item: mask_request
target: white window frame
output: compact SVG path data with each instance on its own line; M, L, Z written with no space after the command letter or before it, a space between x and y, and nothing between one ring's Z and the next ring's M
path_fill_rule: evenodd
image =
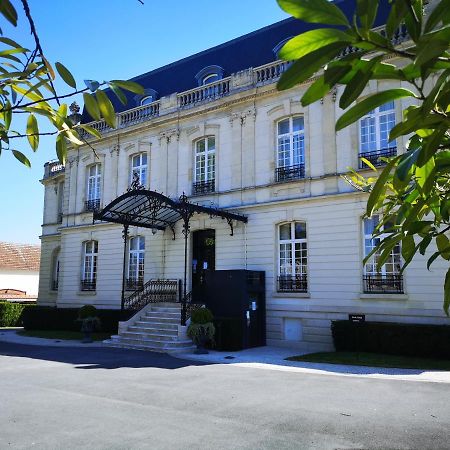
M194 183L203 183L215 181L216 159L216 140L215 136L206 136L196 140L194 144ZM198 148L199 142L204 142L204 150L199 152ZM213 148L209 149L209 140L213 139Z
M391 141L387 141L387 139L389 132L396 123L396 109L395 102L388 102L387 105L392 103L392 108L385 111L380 111L385 105L382 105L376 108L360 119L358 124L359 134L359 154L371 152L375 153L379 153L385 150L396 148L397 145L396 140ZM363 149L363 126L364 122L373 120L373 125L368 125L374 128L375 141L371 140L367 142L368 149ZM389 115L393 115L393 123L391 120L391 125L387 130L382 130L382 125L384 120L387 119L387 123L389 123ZM387 145L382 145L382 134L387 134L386 141ZM375 148L371 148L373 141ZM368 135L370 138L370 129Z
M376 270L377 259L380 255L377 251L364 266L364 275L399 275L402 263L400 242L391 250L390 258L392 258L392 262L387 262L381 266L379 273ZM373 233L377 225L376 223L373 230L366 233L365 226L366 222L372 219L379 221L379 215L375 215L370 218L363 219L363 237L364 259L376 245L374 244L375 239L380 241L388 236L388 234L382 233L374 239L373 237ZM370 249L368 252L366 242L370 240ZM392 264L392 269L387 268ZM368 267L372 267L371 271Z
M89 201L101 200L101 165L102 164L98 163L87 167L87 192L86 199ZM94 173L92 175L92 169L94 169Z
M211 83L218 81L222 78L219 73L209 73L202 78L202 85L204 86Z
M278 224L277 229L277 239L278 243L277 248L278 272L278 276L280 280L284 277L288 277L292 280L304 280L307 284L308 274L308 255L307 232L306 222L301 220L295 220L295 221ZM296 224L302 224L305 230L305 238L295 238L295 228ZM289 224L290 230L290 239L281 239L281 228ZM286 270L283 270L284 261L290 261L290 271ZM282 256L284 251L287 256ZM291 289L295 291L297 289Z
M281 119L276 122L276 146L277 168L286 168L299 165L305 166L305 119L303 115L297 115L299 114ZM279 128L280 124L285 121L289 121L289 131L286 133L280 133ZM302 119L303 125L301 129L296 131L293 130L293 121L296 119ZM283 158L279 157L281 153L288 153L288 158L284 157ZM297 143L298 141L298 152L296 155L295 147ZM287 151L283 146L288 147Z
M130 158L130 185L133 181L135 172L139 178L139 183L147 188L148 178L148 155L146 152L142 152L132 155ZM143 160L145 156L145 164ZM134 164L136 160L137 164Z
M133 281L137 283L143 283L144 278L145 256L145 236L135 236L129 239L128 261L127 276L128 280ZM134 242L137 242L137 249L132 249ZM141 242L144 245L141 249Z
M98 270L98 241L93 240L83 242L83 253L82 276L82 281L96 283L97 274ZM90 249L88 249L88 245L92 245Z

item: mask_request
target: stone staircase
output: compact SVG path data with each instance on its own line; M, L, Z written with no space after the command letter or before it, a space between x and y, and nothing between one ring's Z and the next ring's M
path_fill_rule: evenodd
M180 353L193 351L195 347L192 342L185 334L186 327L180 326L181 312L181 305L178 303L153 303L148 305L140 311L128 321L119 323L119 334L114 336L104 342L105 346L113 347L135 349L167 353Z

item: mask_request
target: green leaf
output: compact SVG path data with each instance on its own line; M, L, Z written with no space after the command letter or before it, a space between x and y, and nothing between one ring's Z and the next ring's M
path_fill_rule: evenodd
M340 99L339 104L340 108L344 109L351 105L360 95L364 89L371 78L372 74L373 67L377 64L379 58L374 58L362 66L361 70L357 70L351 81L347 85Z
M357 0L357 14L359 18L361 25L364 30L369 30L372 26L375 20L377 14L378 8L378 0Z
M56 153L58 158L61 163L61 164L65 164L67 153L67 143L65 137L61 134L59 134L56 139Z
M17 21L18 17L17 12L14 7L11 3L10 0L1 0L0 3L0 12L13 26L17 26Z
M306 106L313 103L318 100L322 99L351 69L351 65L346 65L344 66L338 66L334 67L328 66L325 71L323 75L314 82L311 85L302 97L301 102L302 106Z
M449 239L444 235L446 234L440 234L435 237L437 247L440 253L445 253L449 251L450 243Z
M27 157L22 153L21 152L16 150L12 150L12 152L15 158L21 162L21 163L27 167L31 168L31 164Z
M403 2L397 1L392 3L391 9L386 23L386 34L388 39L391 39L394 33L396 32L405 16L407 11L407 5Z
M333 43L312 52L299 59L293 64L290 67L286 72L285 71L277 84L277 88L280 90L288 89L298 84L303 82L309 78L323 66L336 56L345 45L340 43Z
M12 106L9 100L8 100L5 105L4 108L4 113L3 111L5 129L8 130L9 130L11 124L12 118L12 110L11 108Z
M335 5L325 0L277 0L279 5L284 11L300 20L311 23L320 23L325 24L350 26L346 17L342 11Z
M375 94L365 99L358 103L340 117L336 123L336 130L339 131L362 117L374 109L390 101L407 97L416 97L412 91L402 88L396 88Z
M100 132L96 129L90 126L84 124L80 124L79 127L95 137L96 137L100 139L102 137Z
M450 298L450 270L449 268L446 274L444 288L444 310L447 316L449 316Z
M39 145L39 132L37 120L34 114L29 114L27 121L26 132L28 141L33 151L36 151Z
M145 91L144 87L137 83L132 81L114 80L113 80L109 82L123 89L137 94L142 95L146 92Z
M367 203L366 214L369 217L371 217L374 211L376 205L378 201L380 195L384 190L387 187L385 186L387 181L391 175L391 170L397 161L398 157L391 160L383 170L379 176L371 192Z
M418 246L415 245L414 237L411 235L406 235L402 240L401 247L401 251L403 259L404 259L403 264L401 271L402 274L406 268L409 264L413 258L416 252L417 252Z
M317 29L305 32L291 39L283 45L279 53L279 57L288 61L300 58L309 53L332 43L340 42L346 45L350 44L354 39L348 34L339 30L331 28L326 28L322 29Z
M437 24L443 21L448 23L450 19L450 0L440 0L435 7L429 16L426 22L424 30L426 34L427 33L435 28Z
M76 82L73 76L69 70L61 63L56 61L55 66L59 74L66 84L75 89L76 89Z
M427 269L430 270L430 267L435 260L440 256L440 252L438 251L437 251L428 259L427 264Z
M98 82L94 80L84 80L84 82L86 86L91 92L95 92L100 86L99 82Z
M83 93L84 104L89 114L92 118L92 119L97 121L101 119L101 115L99 107L96 100L93 95L92 95L88 93Z
M428 235L424 237L419 245L419 250L421 255L425 255L426 250L432 240L432 236L430 235Z
M100 111L106 122L110 127L115 128L116 126L116 118L114 109L112 104L105 92L99 89L96 93L96 97Z
M19 48L22 46L15 41L9 38L5 37L0 37L0 42L5 43L3 44L9 45L13 47Z
M127 101L127 99L125 95L121 89L117 86L113 84L110 84L110 86L113 91L119 100L123 105L126 105Z

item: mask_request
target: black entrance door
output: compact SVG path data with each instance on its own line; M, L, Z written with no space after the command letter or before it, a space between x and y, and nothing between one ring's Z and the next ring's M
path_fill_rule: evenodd
M192 286L193 300L196 302L205 302L204 298L206 274L215 270L215 230L211 229L206 229L193 232L193 246L192 269Z

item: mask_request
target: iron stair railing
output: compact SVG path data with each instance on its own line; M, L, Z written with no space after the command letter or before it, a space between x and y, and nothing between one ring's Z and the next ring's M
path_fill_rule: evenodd
M181 303L181 326L185 326L187 322L191 317L193 311L200 308L204 306L203 304L199 303L195 303L193 300L192 292L188 292L186 296L182 298Z
M178 303L180 300L181 284L181 280L157 279L151 279L144 284L141 288L136 290L124 300L124 309L138 311L150 303L158 303L163 302Z

